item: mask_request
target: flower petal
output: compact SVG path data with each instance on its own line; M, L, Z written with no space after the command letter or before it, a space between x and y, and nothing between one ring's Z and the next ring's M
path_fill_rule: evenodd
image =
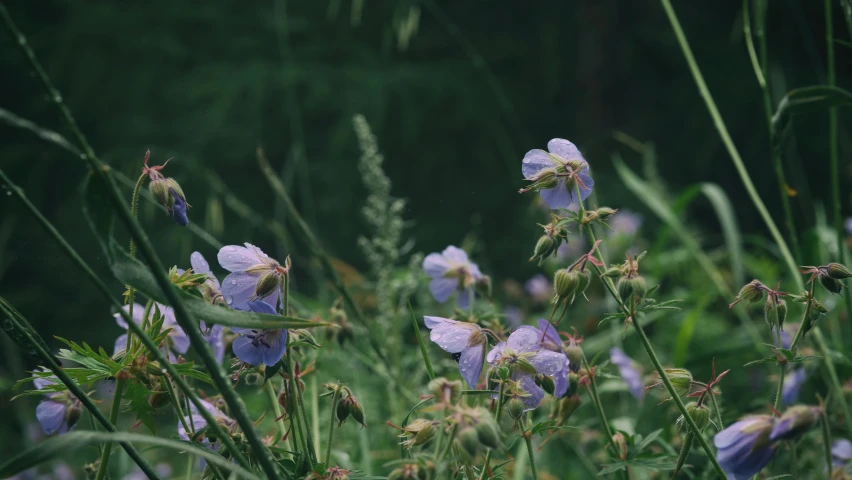
M461 375L469 385L471 389L475 389L479 379L482 370L485 344L466 347L463 351L459 359L459 367Z
M424 319L428 328L431 328L430 339L444 350L450 353L457 353L461 352L468 347L469 341L472 334L480 329L477 325L466 322L460 322L439 317L434 317L426 316Z
M287 343L286 344L287 334L287 330L279 330L271 332L266 336L266 340L269 346L265 351L263 355L263 360L266 365L270 367L274 366L282 358L286 351Z
M194 427L196 431L203 429L207 426L207 421L201 415L197 414L193 414L190 420L189 416L184 417L187 424L192 428ZM182 422L178 422L178 426L177 430L180 438L185 441L190 441L190 435L183 426ZM206 438L204 441L207 442Z
M183 354L187 352L190 345L190 341L188 337L182 328L176 325L169 334L169 338L171 341L173 350L178 353Z
M274 315L278 314L274 307L268 303L264 301L253 301L248 303L248 306L250 310L256 313Z
M200 274L201 273L212 275L212 272L210 268L209 264L201 253L196 251L191 254L190 259L190 263L194 273Z
M585 159L578 149L575 144L567 140L558 138L554 138L548 142L547 147L549 152L557 155L566 161L573 160L580 160L585 161Z
M558 333L553 325L545 319L538 319L539 330L544 331L544 342L542 342L542 348L558 352L562 352L562 343Z
M217 257L221 267L231 272L242 272L255 265L262 264L266 256L260 249L250 244L246 243L246 247L231 245L222 247L218 253Z
M471 287L459 292L458 301L458 307L464 310L469 308L471 298L475 298L474 289Z
M540 349L539 340L540 342L542 332L533 327L524 325L518 328L518 329L511 333L507 341L507 346L518 353L530 352Z
M506 347L507 346L506 342L500 342L494 346L487 354L486 359L489 364L493 364L495 362Z
M233 342L232 348L235 356L244 362L254 366L258 366L262 364L264 355L266 348L261 345L255 346L247 336L241 336Z
M524 375L520 380L520 384L523 389L528 395L520 398L525 406L524 411L533 410L539 406L543 398L545 393L535 382L532 376L528 375Z
M457 290L459 283L458 279L450 278L434 278L430 283L430 290L435 300L441 303L446 302L450 295Z
M565 354L554 352L547 350L540 350L533 355L529 360L538 373L541 373L549 376L554 377L561 372L567 367Z
M542 170L546 168L551 168L556 166L556 164L552 158L545 151L538 149L527 151L522 161L522 173L526 179L530 179Z
M577 176L582 184L579 188L580 192L581 200L584 201L588 198L591 193L592 189L594 185L594 181L588 174L588 167L585 167Z
M223 281L221 290L225 301L231 308L239 310L249 310L248 304L256 293L258 276L253 274L249 274L244 272L236 272L228 275Z
M469 259L467 253L463 249L453 246L447 246L442 253L442 254L447 260L456 266L465 266L469 263Z
M442 277L451 267L449 261L442 255L438 253L431 253L424 258L422 266L425 272L428 276L433 278Z
M144 307L138 303L134 303L133 306L132 318L134 322L141 325L144 312ZM117 313L113 315L116 321L116 322L121 328L126 329L128 328L127 324L123 317ZM123 308L125 312L129 312L130 305L125 305Z
M51 435L61 430L64 424L66 406L66 402L59 402L51 400L43 400L37 407L36 412L36 416L46 435Z
M549 189L544 189L540 190L540 196L548 205L550 209L568 208L573 203L573 193L568 191L566 186L565 179L561 178L558 182L556 187Z

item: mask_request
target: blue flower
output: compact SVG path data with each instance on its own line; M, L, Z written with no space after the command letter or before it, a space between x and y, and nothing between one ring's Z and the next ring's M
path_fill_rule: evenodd
M619 373L622 378L628 385L629 390L638 400L644 398L645 392L644 384L641 373L636 367L634 361L629 357L619 348L613 347L610 351L610 361L618 367Z
M439 303L444 303L453 292L459 291L458 302L460 308L467 308L469 304L469 298L473 296L474 288L477 282L485 278L478 266L470 261L465 251L455 246L449 246L441 253L432 253L426 256L423 262L423 268L427 275L432 278L430 285L430 289L433 296Z
M230 433L234 431L237 425L236 421L227 416L211 403L202 399L200 401L206 410L211 414L218 424L222 426ZM184 417L185 422L190 428L194 428L196 432L207 427L208 423L199 413L195 404L191 404L191 414ZM189 441L191 437L192 432L187 432L183 425L184 422L178 422L178 433L180 438L185 441ZM207 438L199 439L203 443L208 443Z
M234 341L232 348L235 355L244 362L256 366L262 365L273 366L282 358L286 351L287 343L287 332L284 328L279 330L269 329L231 328L232 332L242 335ZM273 307L265 302L257 301L247 303L252 312L273 315L278 315Z
M541 274L537 274L525 282L524 286L527 293L535 300L539 302L545 302L552 297L552 287L548 278Z
M535 377L530 373L524 370L520 365L527 364L532 366L536 373L552 377L554 381L555 387L553 395L558 398L566 393L568 385L567 380L569 361L559 348L559 352L546 348L552 345L553 337L556 333L552 326L546 321L540 322L542 329L527 326L523 326L514 331L505 342L498 343L488 354L486 360L493 365L500 364L514 369L512 379L518 383L526 395L521 397L525 411L534 409L542 402L545 392L535 381Z
M714 438L714 443L717 448L717 459L730 480L746 480L762 470L769 462L775 452L775 444L768 439L774 423L773 418L767 415L747 417L736 422L720 432Z
M262 300L277 308L279 302L280 288L283 284L284 277L289 271L289 256L283 267L277 260L271 258L256 246L246 243L244 247L231 245L221 248L218 254L218 261L223 268L231 272L222 282L221 292L226 303L234 309L243 310L249 310L249 302Z
M173 188L169 190L174 198L174 205L168 212L169 216L180 226L186 226L188 223L187 208L187 204L184 198L176 193Z
M846 439L838 439L833 442L831 450L832 460L832 468L837 469L844 469L852 460L852 442Z
M796 403L802 386L807 381L807 371L803 368L799 368L792 370L786 375L782 390L782 400L785 405L791 405Z
M521 191L535 190L539 191L542 199L553 209L567 208L576 201L575 197L575 187L579 185L581 201L586 199L590 195L594 182L588 174L588 165L580 152L572 142L562 139L552 139L548 144L549 153L539 149L531 150L525 154L522 164L522 172L525 178L533 182L530 187Z
M770 434L769 439L774 442L794 438L800 435L815 425L820 418L822 408L803 405L796 405L786 409L782 416L775 423Z
M55 433L62 434L71 430L76 424L82 415L81 402L73 395L68 392L57 392L48 395L37 407L36 412L36 417L46 435L51 435Z
M164 349L164 354L172 361L174 361L174 352L182 354L187 352L190 344L190 340L184 331L177 323L175 318L173 308L156 303L155 304L164 318L162 329L170 328L167 338L168 348ZM132 317L133 321L138 325L142 325L145 308L142 305L134 303ZM124 350L127 343L127 334L122 334L116 339L114 347L114 355ZM114 314L114 318L119 326L127 330L128 326L123 317L119 314ZM129 305L124 305L124 310L129 312ZM153 316L153 307L151 311Z
M487 344L487 339L485 334L479 326L473 323L457 321L440 317L424 316L425 326L431 330L430 339L446 352L453 354L453 358L458 362L461 375L472 389L476 388L483 366L484 351Z
M852 217L847 217L845 221L845 227L847 234L848 234L852 235Z

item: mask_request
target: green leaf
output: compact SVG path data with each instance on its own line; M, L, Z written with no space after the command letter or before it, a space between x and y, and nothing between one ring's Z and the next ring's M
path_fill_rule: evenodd
M744 367L764 363L774 362L777 361L777 357L773 355L768 357L750 362L747 363L742 366Z
M255 480L259 477L215 453L211 450L199 447L188 442L162 438L154 436L130 433L118 432L113 433L88 431L78 431L56 436L43 441L9 460L0 467L0 477L5 478L18 474L42 463L66 456L71 453L92 444L111 442L123 442L156 446L170 449L179 452L186 451L203 458L208 462L233 473L239 478Z
M428 373L429 373L430 380L434 380L436 377L429 357L427 348L422 337L418 322L410 302L409 303L409 309L411 314L413 326L418 344Z
M219 324L234 327L265 329L308 328L331 325L327 323L286 316L281 316L239 311L212 305L182 290L179 292L186 307L195 317L201 319L210 324ZM168 304L166 295L159 287L149 269L139 261L131 257L113 241L110 247L112 259L111 267L114 275L122 282L133 287L148 297L159 303Z
M826 85L817 85L794 89L786 94L779 103L776 112L772 118L772 125L773 133L777 133L784 125L791 115L808 112L825 110L831 107L852 106L852 93L840 88Z
M156 424L154 420L154 415L157 411L147 402L152 392L140 382L127 382L126 390L123 397L129 401L129 410L135 414L138 420L142 422L152 433L156 435Z

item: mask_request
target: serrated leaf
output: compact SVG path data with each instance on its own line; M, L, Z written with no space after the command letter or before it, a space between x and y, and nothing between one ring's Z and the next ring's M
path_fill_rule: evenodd
M642 452L642 451L659 437L663 430L659 429L655 431L640 439L634 447L634 451L636 455Z
M777 361L777 357L773 356L770 356L765 358L749 362L743 365L743 367L764 363L773 362Z
M818 360L823 358L819 356L799 356L789 361L791 363L802 363L809 360Z
M59 458L66 457L71 453L93 444L112 442L123 442L167 448L179 452L187 452L203 458L208 462L235 474L240 478L251 480L259 480L259 478L230 460L222 457L211 450L197 446L191 443L148 435L120 432L113 433L89 431L76 431L53 437L45 440L5 462L0 468L0 477L5 478L18 474L40 464Z
M152 392L140 382L128 382L124 396L129 403L128 410L136 415L136 418L144 424L152 433L156 435L156 423L154 420L154 415L157 411L147 402L153 392Z

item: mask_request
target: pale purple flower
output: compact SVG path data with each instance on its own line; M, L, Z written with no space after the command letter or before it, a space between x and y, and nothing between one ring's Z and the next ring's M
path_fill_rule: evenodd
M534 186L540 182L556 180L556 186L552 188L542 188L540 192L541 198L553 209L568 208L575 200L575 186L579 184L581 200L585 200L590 195L594 182L588 174L588 165L580 152L572 142L562 139L553 139L547 143L549 152L538 149L531 150L525 154L522 164L522 173L526 179L532 181Z
M838 469L836 468L844 469L852 460L852 442L846 439L837 439L832 444L831 452L833 468Z
M782 400L785 405L793 405L797 401L802 385L807 381L807 371L803 368L792 369L785 377L785 380L782 389Z
M223 335L224 327L221 325L213 325L208 327L205 321L199 321L204 338L211 346L215 357L220 364L224 358L225 348Z
M191 254L190 261L193 272L199 274L206 274L209 278L206 282L198 287L205 300L213 304L216 304L223 300L223 296L221 292L221 286L219 281L210 268L209 264L201 253L196 251Z
M552 296L552 287L548 278L541 274L537 274L524 283L526 292L538 302L544 302L549 300Z
M730 480L747 480L760 471L767 465L775 452L775 444L769 440L769 435L772 429L774 422L773 418L767 415L747 417L736 422L714 436L714 443L717 448L717 459Z
M813 426L820 419L821 411L820 407L816 407L803 405L796 405L786 409L786 410L773 426L769 438L773 442L797 437Z
M190 340L182 328L178 325L172 308L156 303L155 304L164 318L162 328L165 329L170 328L167 338L168 347L164 352L170 360L174 359L173 351L180 354L186 353L190 344ZM132 319L135 323L141 326L143 321L144 312L145 308L142 305L133 303ZM127 334L122 334L116 340L114 347L114 356L126 348L127 340ZM127 330L128 326L123 317L119 314L114 314L114 318L119 326ZM124 305L124 310L129 313L129 305ZM152 307L151 313L152 319L154 310Z
M275 365L285 355L287 344L287 331L283 329L265 329L231 328L232 332L242 335L234 341L232 348L235 355L244 362L256 366L264 364L270 367ZM272 315L278 315L273 306L261 301L253 301L248 303L249 309L253 312Z
M613 347L610 351L610 361L618 367L619 373L623 380L627 383L630 393L640 400L644 397L645 393L644 384L641 373L637 368L633 360L629 357L619 348Z
M423 262L423 268L427 275L432 278L430 285L430 290L434 298L440 303L444 303L453 292L458 292L458 302L460 308L468 308L469 300L473 295L476 282L484 278L478 266L470 261L465 251L455 246L449 246L441 253L432 253L426 256Z
M47 395L45 399L37 406L36 412L36 416L45 434L50 435L55 433L62 434L71 430L76 424L82 413L80 400L68 392L58 392Z
M236 427L236 421L227 416L211 403L200 398L200 401L206 410L211 414L218 424L223 426L226 431L232 432ZM207 427L208 424L204 417L199 413L197 408L193 402L190 406L191 410L191 414L184 417L184 422L197 432ZM185 441L189 441L191 437L191 432L187 432L183 426L183 422L178 422L178 433L180 438ZM203 438L201 443L207 443L207 439Z
M178 194L174 189L169 189L174 200L174 204L171 209L167 210L168 215L180 226L186 226L188 223L187 208L187 204L183 196Z
M554 396L558 398L566 393L568 384L567 380L569 361L559 348L558 352L544 347L552 347L553 335L557 335L552 326L544 320L546 327L540 323L547 333L539 329L529 326L523 326L514 331L505 342L498 343L488 354L486 358L490 364L501 364L509 366L523 359L534 367L537 373L552 377L555 384ZM515 367L512 379L518 381L525 394L521 398L526 410L535 409L541 402L545 394L544 390L535 383L534 376Z
M234 309L249 310L249 302L263 300L277 309L280 295L280 288L283 283L284 276L288 274L288 266L283 266L276 260L271 258L256 246L246 243L244 247L233 245L222 247L218 254L218 261L223 268L231 272L222 282L221 292L226 303Z
M508 325L512 328L516 328L522 325L523 321L523 313L521 309L515 306L510 306L503 307L503 315L506 317Z
M484 353L487 343L486 335L479 326L473 323L457 321L440 317L424 316L425 326L431 330L430 339L446 352L453 354L454 359L458 362L461 375L472 389L476 388L483 366Z
M643 221L642 216L627 209L620 209L612 217L607 220L608 225L612 228L614 234L619 234L627 236L632 236L636 234Z

